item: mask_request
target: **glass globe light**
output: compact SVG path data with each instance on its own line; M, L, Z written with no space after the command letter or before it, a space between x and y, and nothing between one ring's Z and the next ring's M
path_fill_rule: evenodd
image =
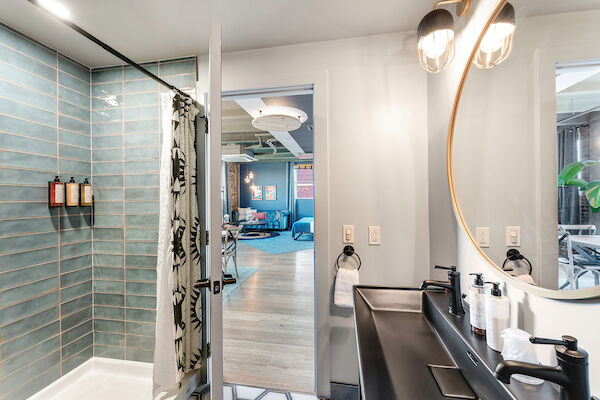
M452 15L449 11L442 9L437 9L430 12L423 18L419 24L417 32L417 45L420 65L426 71L432 73L437 73L443 70L450 64L454 57L455 52L454 33L454 23Z

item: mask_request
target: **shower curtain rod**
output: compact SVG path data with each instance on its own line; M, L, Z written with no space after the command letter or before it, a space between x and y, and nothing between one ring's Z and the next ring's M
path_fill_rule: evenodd
M50 14L54 17L80 34L98 45L110 53L155 81L171 90L175 91L181 95L188 98L193 99L191 96L175 86L163 80L124 55L105 43L74 23L51 12L41 5L38 0L27 0L31 3Z

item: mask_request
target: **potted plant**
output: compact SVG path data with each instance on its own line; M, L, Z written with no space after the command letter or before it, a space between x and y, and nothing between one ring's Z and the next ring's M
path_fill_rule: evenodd
M600 180L592 181L588 182L578 176L585 168L600 164L600 160L584 160L571 163L565 166L558 175L558 186L574 186L585 192L586 198L589 204L591 211L595 213L600 212Z

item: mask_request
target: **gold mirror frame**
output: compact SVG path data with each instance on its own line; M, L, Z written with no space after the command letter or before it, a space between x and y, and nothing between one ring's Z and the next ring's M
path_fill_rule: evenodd
M448 183L453 206L456 218L471 243L477 252L487 264L498 270L502 280L508 285L515 287L524 292L547 298L565 300L574 300L596 298L600 297L600 287L598 286L591 288L563 291L553 290L527 284L520 281L506 274L495 262L491 260L479 245L470 230L465 220L456 195L453 162L453 146L454 132L458 108L460 105L461 96L474 58L481 42L487 30L508 0L499 0L484 27L470 54L469 58L460 80L457 90L449 123L446 154L447 174Z

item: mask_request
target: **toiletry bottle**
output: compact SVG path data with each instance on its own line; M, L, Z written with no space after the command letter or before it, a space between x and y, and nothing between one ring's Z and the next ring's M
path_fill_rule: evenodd
M469 291L470 323L472 332L479 335L486 335L486 323L485 294L483 277L481 273L472 273L468 275L475 275L474 283L470 286Z
M487 333L486 337L487 345L492 349L498 352L501 352L503 347L503 340L501 336L502 331L509 327L510 307L510 301L507 297L503 296L499 287L499 283L495 282L485 282L493 285L490 295L486 297L486 323Z
M80 186L80 205L83 206L91 206L92 204L92 188L87 178L86 177L84 181Z
M69 182L66 185L66 206L71 207L75 206L79 206L79 184L75 182L74 177L71 177Z
M60 207L64 204L65 196L65 192L64 183L61 182L59 176L56 176L53 182L49 182L49 207Z

